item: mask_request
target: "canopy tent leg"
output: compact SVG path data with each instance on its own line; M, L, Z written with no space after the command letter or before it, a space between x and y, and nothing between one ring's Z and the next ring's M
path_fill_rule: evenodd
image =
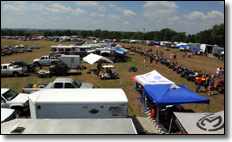
M209 112L209 105L208 103L207 112Z
M157 105L157 111L156 120L159 124L159 107Z
M171 129L173 121L173 116L170 121L169 129L168 134L172 133L171 132Z

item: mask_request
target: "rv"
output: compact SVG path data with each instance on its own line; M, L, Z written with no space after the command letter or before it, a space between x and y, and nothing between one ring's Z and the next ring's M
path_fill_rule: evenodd
M220 57L222 53L223 51L224 53L224 49L225 48L216 46L213 48L213 52L212 52L214 56L219 56Z
M202 44L200 45L201 51L202 53L211 54L213 53L213 50L214 46L209 44Z
M33 93L29 95L29 104L30 108L31 118L55 118L59 119L64 118L68 119L77 118L126 118L128 100L125 93L122 89L44 89Z

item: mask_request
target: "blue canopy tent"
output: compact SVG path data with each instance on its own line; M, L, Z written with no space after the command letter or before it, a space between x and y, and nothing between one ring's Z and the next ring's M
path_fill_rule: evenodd
M161 84L163 85L156 85L148 86L144 86L144 93L156 104L157 108L162 107L164 107L168 105L172 105L189 104L209 104L210 102L210 100L195 93L190 90L183 85L165 84ZM159 116L157 114L157 120L159 120Z

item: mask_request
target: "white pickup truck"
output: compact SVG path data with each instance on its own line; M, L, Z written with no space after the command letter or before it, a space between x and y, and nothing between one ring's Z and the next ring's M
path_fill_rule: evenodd
M45 65L49 65L56 64L54 63L60 60L60 59L53 56L42 56L41 58L35 59L33 60L33 64L37 65L35 66Z
M72 88L76 89L81 88L79 89L88 88L94 88L94 85L90 83L81 83L74 79L70 78L57 78L57 79L50 83L45 83L33 84L29 84L22 89L22 92L25 93L30 94L34 92L38 91L42 89L54 89L67 88L65 89L70 88L68 89ZM37 86L33 88L34 85L35 85Z
M25 111L29 110L29 106L28 95L29 94L17 93L14 91L8 88L1 88L1 108L8 108L15 109L18 115L19 113L19 115L24 111Z
M20 68L16 65L11 64L7 63L9 64L1 64L1 76L12 76L17 77L21 75L24 75L24 71L25 72L22 67Z

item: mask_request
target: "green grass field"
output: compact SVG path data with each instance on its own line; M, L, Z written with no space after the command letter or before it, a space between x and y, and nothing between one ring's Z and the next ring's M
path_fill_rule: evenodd
M94 74L89 74L84 70L82 70L82 75L71 75L66 77L75 78L81 82L85 82L94 83L95 87L106 88L122 88L127 95L129 101L128 110L128 116L144 116L144 113L142 111L142 107L136 102L136 98L140 94L134 90L134 82L131 78L132 76L146 73L151 71L155 69L164 76L177 84L184 84L188 88L194 92L197 86L192 82L190 82L185 79L181 78L179 74L171 70L170 69L170 73L167 73L168 68L161 64L151 65L153 66L148 65L144 67L143 62L144 56L140 56L139 54L135 53L135 55L127 55L131 58L125 63L115 63L115 70L119 75L120 79L112 80L102 80ZM8 45L14 46L18 44L27 44L30 48L30 46L35 45L41 46L41 50L33 49L32 53L21 53L9 56L1 57L1 63L8 63L15 60L22 60L32 64L33 59L46 55L49 55L51 45L61 44L60 43L49 41L42 40L36 41L27 41L9 40L1 40L1 47ZM158 48L145 46L147 48L153 49L153 54L155 50L161 51L163 49L165 58L170 56L170 52L175 51L177 54L177 62L186 66L191 69L201 70L203 72L214 74L216 70L216 67L220 65L224 68L224 62L219 61L215 58L204 57L200 56L195 56L192 58L182 58L183 53L178 51L176 48L170 51L164 51L164 48ZM56 77L40 79L35 75L33 74L27 77L7 77L1 78L1 88L10 88L20 93L23 87L30 83L44 83L53 81ZM207 93L202 92L198 94L205 97L210 98L210 112L215 112L219 111L224 110L224 94L218 94L214 96L208 96ZM194 105L187 104L182 106L186 109L191 110L197 112L207 112L207 105L202 104ZM127 71L130 66L135 66L139 69L136 73ZM89 70L92 68L96 68L96 65L92 66L82 62L82 65L87 66ZM76 42L64 42L62 44L73 44ZM140 47L144 45L141 44L134 44L134 46ZM124 44L118 43L121 45L128 45ZM43 68L47 69L48 67Z

